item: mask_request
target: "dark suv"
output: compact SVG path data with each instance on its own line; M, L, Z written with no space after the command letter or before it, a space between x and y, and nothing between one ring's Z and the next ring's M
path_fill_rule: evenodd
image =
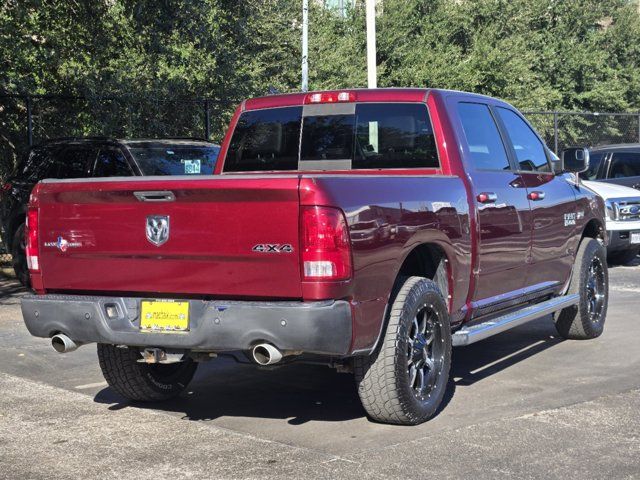
M0 234L7 250L13 257L13 265L18 279L24 284L28 284L29 278L23 243L26 207L32 187L39 181L46 178L70 178L157 175L193 175L213 173L220 147L212 143L195 139L151 139L125 140L106 138L67 138L47 141L30 149L23 158L15 172L0 188Z

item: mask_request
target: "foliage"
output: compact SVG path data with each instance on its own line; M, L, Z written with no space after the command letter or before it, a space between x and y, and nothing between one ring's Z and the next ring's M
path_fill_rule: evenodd
M59 100L35 99L33 103L35 140L57 135L202 135L204 119L203 98L215 100L210 106L213 138L220 141L234 107L242 97L265 94L270 87L286 92L300 89L301 0L4 0L0 5L0 93L62 94L83 96L86 100ZM592 110L640 110L640 14L634 1L614 0L382 0L378 20L378 73L380 86L431 86L474 91L499 96L525 109ZM310 1L310 88L366 87L366 45L364 0L357 1L344 18L321 7L322 2ZM0 177L16 160L17 153L25 148L26 104L24 99L0 97Z

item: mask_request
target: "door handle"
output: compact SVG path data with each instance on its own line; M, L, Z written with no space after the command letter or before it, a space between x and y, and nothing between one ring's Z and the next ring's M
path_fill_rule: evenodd
M496 202L497 198L496 194L492 192L482 192L477 195L477 201L484 204Z
M170 202L175 201L175 195L170 191L137 191L133 192L134 196L140 201L145 202Z
M546 194L542 191L532 191L528 193L528 199L534 201L539 201L544 199Z

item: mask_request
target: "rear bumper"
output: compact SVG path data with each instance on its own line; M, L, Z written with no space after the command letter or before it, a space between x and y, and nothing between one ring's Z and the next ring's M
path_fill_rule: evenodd
M57 333L64 333L76 342L88 343L93 342L121 345L215 352L247 350L257 343L268 342L283 350L292 350L310 353L339 356L348 354L351 345L352 331L351 307L347 301L300 302L258 302L190 300L190 328L189 332L169 333L153 333L141 332L139 314L140 298L56 295L29 295L22 298L22 314L29 332L34 336L48 338ZM117 305L118 318L107 318L106 305Z

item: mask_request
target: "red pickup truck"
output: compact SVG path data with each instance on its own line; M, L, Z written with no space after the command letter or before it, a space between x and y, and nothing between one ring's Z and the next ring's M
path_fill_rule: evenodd
M51 339L54 349L65 353L84 343L97 342L100 365L108 383L123 396L136 401L159 401L179 394L191 379L198 363L225 353L266 366L288 361L319 361L354 374L364 409L374 421L414 425L432 417L441 402L448 380L452 350L552 313L560 336L585 340L602 334L607 309L608 276L605 252L606 237L603 200L581 185L575 173L588 167L588 152L580 147L566 150L561 161L547 147L519 112L507 103L481 95L432 89L373 89L281 95L245 100L237 110L223 143L215 174L204 178L165 177L44 180L33 189L28 212L27 253L34 294L22 299L22 313L31 334Z

